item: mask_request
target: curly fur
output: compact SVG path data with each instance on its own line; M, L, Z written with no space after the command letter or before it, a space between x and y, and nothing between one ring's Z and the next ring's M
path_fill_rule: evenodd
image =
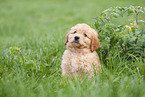
M96 31L86 24L82 23L84 24L78 24L71 28L71 29L67 34L65 38L65 44L67 48L64 52L63 54L61 67L62 69L62 73L63 75L67 75L71 77L72 75L73 74L81 76L87 74L88 76L91 75L93 76L94 74L94 66L96 72L101 71L101 66L98 55L95 50L99 48L100 44L98 37L98 33ZM75 37L79 37L80 38L76 40Z

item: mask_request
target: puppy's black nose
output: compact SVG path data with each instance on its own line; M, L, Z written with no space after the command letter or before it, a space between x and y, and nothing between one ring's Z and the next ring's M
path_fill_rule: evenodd
M77 40L81 37L78 36L73 37L76 39L74 40Z

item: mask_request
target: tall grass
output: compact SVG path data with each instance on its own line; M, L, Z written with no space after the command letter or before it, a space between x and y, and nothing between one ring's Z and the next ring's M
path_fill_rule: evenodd
M24 0L19 1L17 0L0 0L0 97L58 97L98 97L145 97L145 83L144 79L145 71L145 64L142 60L142 58L135 58L134 63L131 63L124 58L120 57L117 50L109 53L109 58L106 65L104 64L103 72L90 79L86 78L82 81L73 79L71 80L61 75L61 69L60 67L62 54L65 49L64 40L65 35L70 28L74 25L78 23L86 23L94 27L91 18L95 17L100 14L104 10L112 6L124 6L137 5L144 6L145 2L144 0L121 1L117 0L104 0L106 1L98 0L84 0L76 1L78 0L70 1L60 0L49 1L45 0L39 1L32 0L28 1ZM98 53L103 64L103 62L103 55L100 51ZM115 23L123 21L119 20Z

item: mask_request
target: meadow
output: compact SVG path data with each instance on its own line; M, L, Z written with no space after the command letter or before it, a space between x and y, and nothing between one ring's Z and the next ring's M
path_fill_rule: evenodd
M96 74L94 78L90 79L84 77L84 81L76 80L67 78L62 76L60 67L63 53L66 48L64 44L66 34L73 25L80 23L86 23L95 29L94 24L92 19L100 15L102 11L108 8L116 6L127 7L131 5L136 6L140 6L145 7L145 0L0 0L0 97L65 97L145 97L145 63L140 56L140 58L135 58L134 62L130 62L124 58L119 56L119 52L117 49L110 53L108 58L107 65L104 63L103 54L98 51L101 61L104 66L103 72ZM118 20L114 20L116 24L121 23L127 23L122 19ZM141 14L141 18L145 21L145 14Z

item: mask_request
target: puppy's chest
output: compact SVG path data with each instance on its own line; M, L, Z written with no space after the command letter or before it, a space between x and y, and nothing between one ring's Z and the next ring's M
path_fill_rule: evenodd
M93 62L92 56L89 54L72 54L70 58L70 63L72 67L77 68L83 68L85 66L90 66Z

